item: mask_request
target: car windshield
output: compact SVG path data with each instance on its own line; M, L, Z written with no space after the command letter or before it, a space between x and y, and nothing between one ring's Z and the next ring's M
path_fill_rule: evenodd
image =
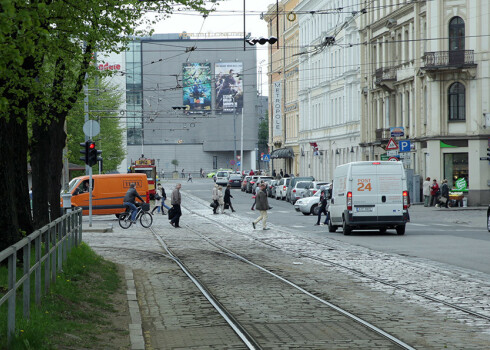
M71 193L75 187L76 188L78 186L80 179L75 178L70 181L68 187L69 185L69 190L67 190Z
M217 177L224 177L228 176L228 173L226 172L218 172L217 175Z
M307 188L310 184L311 183L305 182L298 182L296 185L297 188Z

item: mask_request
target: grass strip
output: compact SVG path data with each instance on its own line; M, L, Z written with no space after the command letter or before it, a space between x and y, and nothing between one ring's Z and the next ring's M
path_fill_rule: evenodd
M44 295L40 306L35 305L33 295L31 299L31 316L29 320L22 318L22 293L17 294L16 333L8 347L6 341L6 303L0 310L0 322L1 326L0 349L113 349L126 349L130 348L128 328L129 322L125 286L123 282L123 273L117 265L100 257L87 244L83 243L71 251L63 267L63 271L57 274L56 283L52 284L48 293ZM0 270L0 290L5 288L7 269L3 266Z

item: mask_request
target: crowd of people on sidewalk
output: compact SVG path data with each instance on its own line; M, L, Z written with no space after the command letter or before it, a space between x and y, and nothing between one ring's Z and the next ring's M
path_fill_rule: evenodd
M440 187L436 179L433 179L431 184L431 178L427 177L423 184L424 207L430 207L434 206L437 207L443 207L448 208L449 200L449 191L448 180L446 179L443 180Z

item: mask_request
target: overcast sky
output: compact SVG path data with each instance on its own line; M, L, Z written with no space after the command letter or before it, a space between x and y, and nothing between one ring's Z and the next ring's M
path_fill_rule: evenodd
M159 22L154 28L156 33L180 33L184 31L188 33L243 32L243 0L228 0L224 1L219 1L219 5L216 6L216 11L205 18L195 13L186 13L175 11L171 18ZM275 0L246 0L246 21L245 25L246 33L250 32L252 37L258 37L262 36L267 37L267 23L259 18L261 13L265 13L269 4L275 4ZM267 96L267 79L265 74L267 73L267 45L261 46L257 44L257 59L258 65L262 66L263 77L262 78L262 93Z

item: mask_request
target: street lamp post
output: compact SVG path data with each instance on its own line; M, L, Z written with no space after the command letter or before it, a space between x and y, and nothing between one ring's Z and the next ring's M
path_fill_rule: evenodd
M237 170L236 163L237 158L236 139L236 104L234 96L233 99L233 104L234 108L233 115L234 136L234 167L235 171Z

